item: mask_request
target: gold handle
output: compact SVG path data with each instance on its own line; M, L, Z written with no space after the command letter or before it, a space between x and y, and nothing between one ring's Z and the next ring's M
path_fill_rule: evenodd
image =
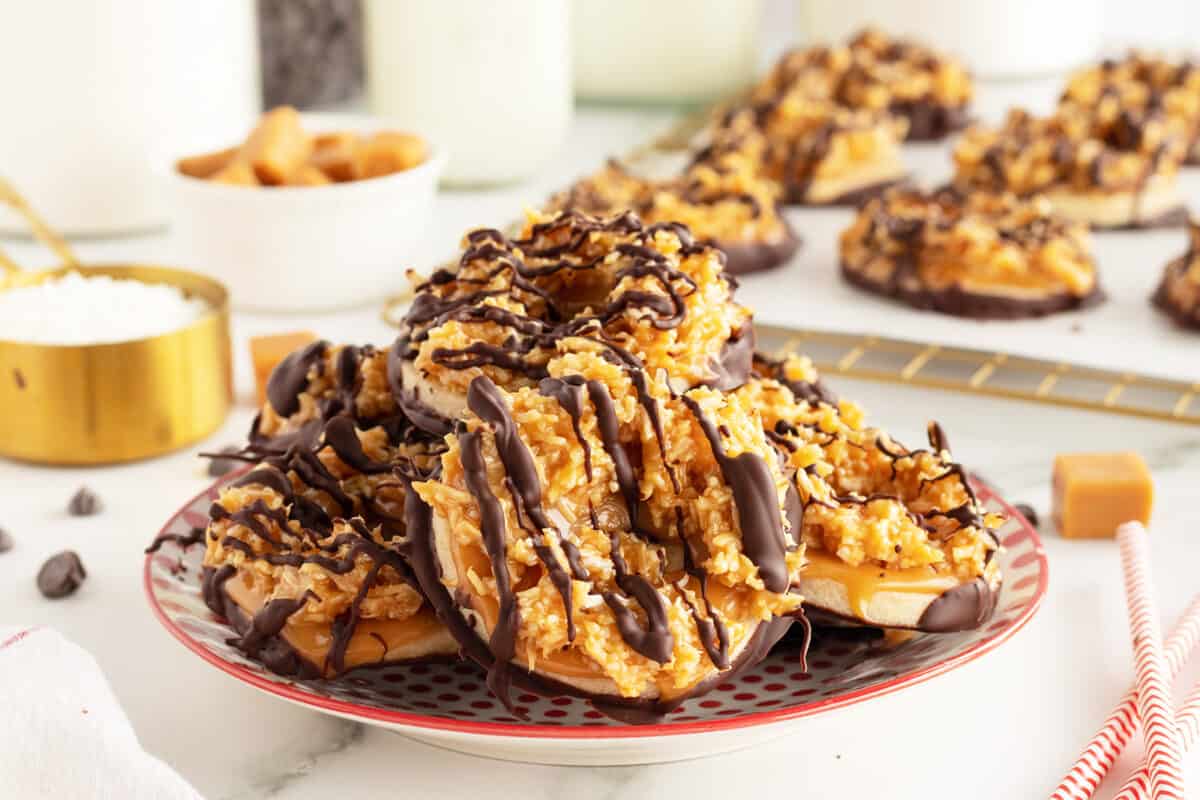
M15 262L0 249L0 268L10 275L14 276L23 271Z
M35 237L46 246L57 254L63 267L75 268L79 267L79 261L61 236L51 229L7 180L0 176L0 202L10 207L26 220ZM24 271L19 265L4 253L0 252L0 267L11 274L15 274Z

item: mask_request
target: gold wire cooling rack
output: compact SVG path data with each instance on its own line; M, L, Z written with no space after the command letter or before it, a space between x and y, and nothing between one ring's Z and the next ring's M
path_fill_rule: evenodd
M1200 425L1200 382L1192 383L982 350L900 340L881 336L825 332L755 324L759 347L769 352L788 351L807 354L823 374L1005 398L1035 403Z

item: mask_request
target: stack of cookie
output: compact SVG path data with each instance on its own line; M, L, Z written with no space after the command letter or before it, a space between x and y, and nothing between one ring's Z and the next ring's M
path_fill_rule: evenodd
M911 450L864 423L856 405L834 399L805 359L756 356L751 311L736 302L724 255L676 222L645 224L630 213L601 218L570 211L531 218L516 237L482 229L467 234L459 262L422 282L396 341L386 350L315 343L293 354L272 374L266 403L240 456L254 466L223 489L205 535L205 599L236 629L240 648L281 673L331 677L368 665L460 654L484 667L495 695L508 704L513 689L588 697L600 710L630 722L654 719L766 654L793 624L807 626L806 609L840 622L939 631L973 628L988 619L999 582L994 531L1002 520L984 512L939 428L931 427L929 449Z

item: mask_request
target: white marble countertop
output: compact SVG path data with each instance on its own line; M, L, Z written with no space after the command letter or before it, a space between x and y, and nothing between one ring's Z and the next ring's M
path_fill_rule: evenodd
M144 463L87 470L46 468L0 461L0 525L12 533L18 546L0 558L0 623L50 625L90 649L106 672L146 747L172 765L209 798L439 797L444 795L506 798L711 796L728 791L744 796L865 797L1031 797L1046 793L1131 680L1131 662L1116 550L1112 542L1066 542L1043 526L1051 567L1050 592L1037 618L998 651L947 675L896 694L806 721L799 733L750 750L696 762L623 768L564 768L510 764L451 753L291 706L228 679L181 648L154 620L141 593L141 550L170 513L207 483L195 451L237 441L250 424L252 387L244 340L252 333L309 326L332 340L386 342L390 336L375 307L300 318L238 314L234 321L239 405L222 430L194 449ZM1129 448L1143 452L1154 471L1158 492L1152 539L1162 614L1173 621L1200 583L1194 575L1200 550L1200 428L840 380L834 387L865 404L874 419L908 441L920 441L926 419L937 417L949 432L956 456L994 482L1010 500L1029 502L1047 516L1051 460L1057 451ZM467 225L502 224L605 156L642 140L668 120L661 112L584 111L577 119L570 146L532 182L492 192L442 194L430 252L448 254ZM90 576L76 596L52 603L38 595L32 579L44 557L67 547L80 552ZM163 254L163 236L80 243L84 259L152 259ZM802 320L803 298L779 298L770 275L745 281L742 300L772 307L771 318ZM64 513L68 497L83 483L96 490L106 505L100 516L74 519ZM28 243L5 243L6 250L37 264ZM1152 345L1125 343L1147 361L1155 356ZM1200 758L1191 757L1193 785L1200 786ZM997 92L994 104L1005 94L1028 97L1029 87Z

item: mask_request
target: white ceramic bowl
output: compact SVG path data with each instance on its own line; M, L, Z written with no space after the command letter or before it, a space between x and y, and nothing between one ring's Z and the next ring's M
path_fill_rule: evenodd
M425 250L421 238L429 229L438 182L445 164L445 154L431 144L429 160L414 168L382 177L318 187L246 187L226 185L184 176L174 170L174 160L162 170L163 194L171 224L172 261L218 279L229 288L234 308L279 311L307 311L338 308L377 302L407 285L403 274ZM329 115L305 116L306 129L315 132L344 129L366 132L386 128L386 123Z

